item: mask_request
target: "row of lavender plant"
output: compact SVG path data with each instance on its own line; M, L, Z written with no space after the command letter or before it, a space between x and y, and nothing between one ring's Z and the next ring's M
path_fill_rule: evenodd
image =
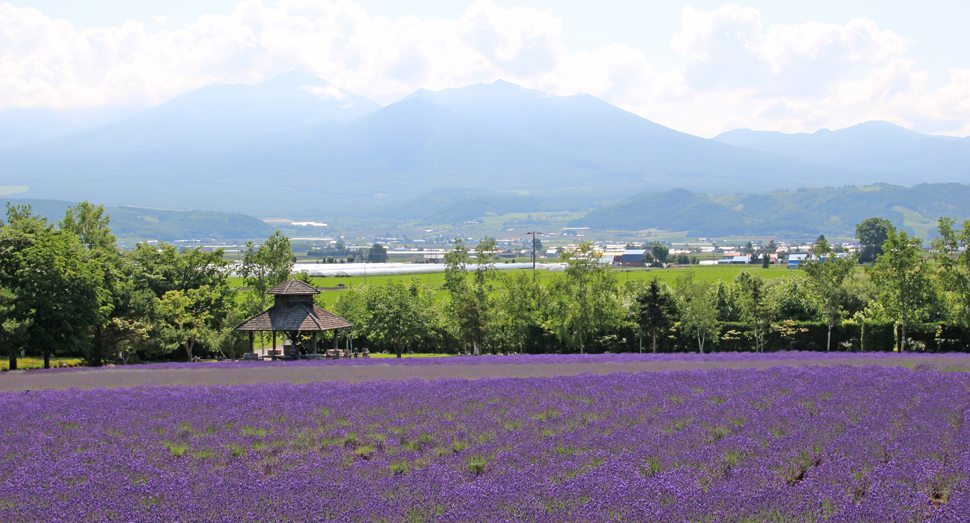
M45 391L0 394L0 520L9 521L653 521L970 521L970 374L877 367L809 366L748 370L716 370L546 378L375 382Z
M808 351L779 351L768 353L731 352L699 354L691 353L643 354L634 353L578 354L503 355L396 358L358 358L331 360L268 361L258 360L235 360L194 363L174 362L144 364L130 367L137 369L175 369L279 367L310 366L386 365L533 364L592 363L663 362L683 361L688 362L776 361L781 362L823 360L839 361L904 359L927 360L955 357L961 357L970 363L970 358L964 353L906 353L890 352L828 353ZM65 372L65 369L51 369L43 372ZM87 368L87 371L119 367Z

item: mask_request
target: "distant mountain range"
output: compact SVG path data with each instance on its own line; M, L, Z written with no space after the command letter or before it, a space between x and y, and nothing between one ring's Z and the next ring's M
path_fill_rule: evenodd
M970 140L927 136L883 123L872 123L840 131L798 135L735 130L710 140L672 130L587 95L555 96L500 81L432 92L421 90L386 108L308 74L295 71L258 84L210 85L180 96L144 112L101 127L72 131L69 123L39 112L0 112L0 186L30 186L24 197L98 201L112 204L313 218L408 211L430 193L447 217L458 219L477 209L540 210L526 206L583 210L612 204L632 194L681 188L698 193L764 193L777 188L881 183L970 182ZM422 219L435 217L426 206Z
M872 121L835 131L824 129L811 134L806 133L788 134L775 132L744 130L733 130L714 137L715 141L740 147L782 155L827 166L883 173L883 182L911 185L923 181L941 181L970 182L970 139L928 135L911 131L888 122Z
M876 216L889 219L898 227L927 240L934 237L938 218L944 215L961 221L970 217L970 185L952 183L948 184L921 184L910 188L885 184L860 187L802 189L755 195L731 195L711 196L679 189L663 192L646 192L621 202L592 211L574 222L574 226L586 226L593 229L636 231L650 228L663 230L687 232L688 236L709 237L744 236L812 239L821 234L853 236L856 225L866 218Z
M110 227L115 236L123 240L144 240L151 239L169 242L181 239L248 239L265 237L272 233L274 229L260 220L247 215L204 211L176 211L130 207L105 206L105 213L111 217ZM5 204L30 205L34 213L56 223L64 218L67 208L78 203L66 201L29 199L7 199L0 200Z

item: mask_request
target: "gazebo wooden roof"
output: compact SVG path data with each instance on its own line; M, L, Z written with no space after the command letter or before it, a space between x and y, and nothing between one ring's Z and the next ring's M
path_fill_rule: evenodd
M234 331L246 331L250 333L249 339L250 353L254 351L254 332L273 332L274 360L275 356L276 332L286 332L292 339L296 340L300 332L312 333L312 350L316 354L316 337L318 332L350 328L352 324L346 320L314 304L312 295L319 294L319 290L308 284L298 280L291 279L274 287L267 292L276 298L273 306L236 326ZM335 333L334 338L334 348L336 349L337 337Z
M282 305L278 304L235 327L235 331L325 331L352 327L351 323L346 320L315 305L298 303Z

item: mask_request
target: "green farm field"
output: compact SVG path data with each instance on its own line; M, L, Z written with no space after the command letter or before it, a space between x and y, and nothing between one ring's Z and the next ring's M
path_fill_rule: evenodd
M784 266L772 266L768 269L763 269L757 265L742 266L698 266L690 268L681 268L661 269L657 268L615 269L614 273L621 284L627 281L648 281L654 278L658 278L673 286L677 278L686 272L694 271L696 280L712 282L720 280L731 281L741 272L748 271L761 275L764 279L776 279L791 275L801 277L803 273L798 270L791 270ZM444 281L444 271L431 273L370 276L358 276L337 278L333 277L315 277L311 279L317 287L336 287L342 284L349 288L361 285L385 285L391 282L408 282L415 279L435 289L438 301L444 299L447 294L442 288ZM537 269L536 276L542 284L547 284L558 272ZM326 307L332 306L342 291L323 291L323 299ZM237 287L244 286L242 278L230 278L230 285ZM492 282L493 289L499 290L503 287L500 279ZM512 273L514 271L500 271L499 275Z

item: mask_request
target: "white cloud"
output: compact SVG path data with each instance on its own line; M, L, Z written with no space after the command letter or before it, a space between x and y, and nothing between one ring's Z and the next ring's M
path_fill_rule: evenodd
M305 69L346 90L387 104L420 87L434 90L502 79L557 94L589 93L656 121L685 131L709 135L738 126L795 131L846 126L874 117L966 134L970 118L970 70L955 69L948 84L932 91L926 74L906 54L910 41L864 17L842 25L815 22L765 27L758 9L731 4L707 13L686 5L680 33L671 42L671 48L683 58L682 66L660 71L637 49L618 41L591 51L573 52L560 39L563 23L549 10L498 7L487 0L477 0L459 18L432 20L408 16L395 21L368 15L361 6L348 0L242 0L230 15L205 15L182 28L149 30L139 21L127 21L118 27L81 29L34 9L0 5L0 108L42 106L62 109L110 104L159 103L184 92L215 82L257 82L294 68ZM318 96L340 97L344 93L332 86L308 88ZM163 25L165 16L153 17Z
M160 24L165 24L167 21L167 17L164 15L153 15L152 17L154 20Z

